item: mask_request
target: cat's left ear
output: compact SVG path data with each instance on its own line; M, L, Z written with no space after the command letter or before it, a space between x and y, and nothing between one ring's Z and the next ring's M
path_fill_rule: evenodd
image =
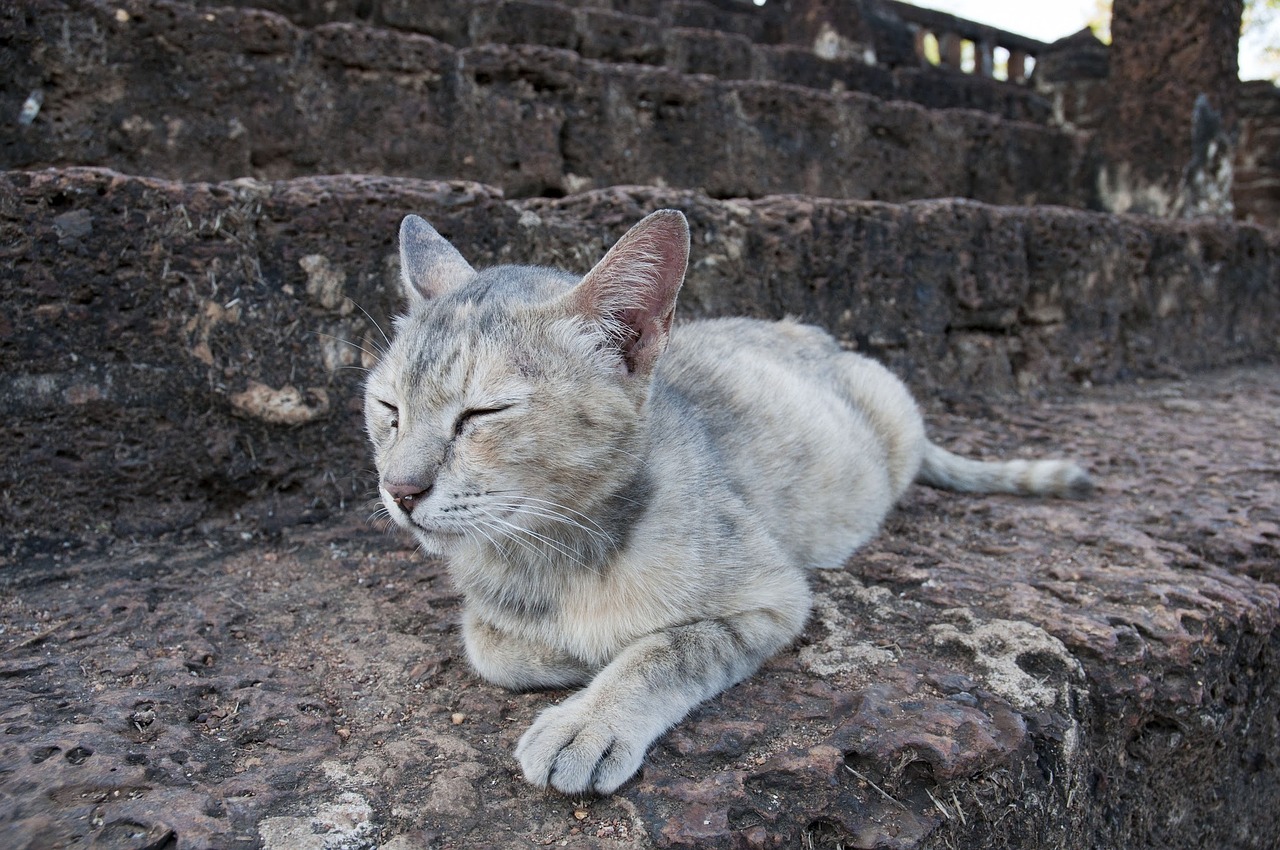
M661 210L651 214L631 228L568 295L575 312L601 324L621 355L629 373L642 377L648 375L667 346L677 297L687 269L690 244L689 228L685 216L677 210Z
M476 273L458 251L428 223L419 216L410 214L403 219L400 229L400 254L402 283L411 306L433 299L473 277Z

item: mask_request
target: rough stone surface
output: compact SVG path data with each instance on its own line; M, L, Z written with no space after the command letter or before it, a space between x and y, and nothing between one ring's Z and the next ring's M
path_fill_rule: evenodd
M1099 190L1106 209L1164 215L1182 213L1187 189L1184 172L1194 167L1204 141L1196 138L1195 104L1200 95L1220 118L1220 132L1214 134L1217 147L1230 148L1237 125L1238 64L1237 50L1243 1L1204 3L1193 0L1116 0L1113 6L1109 90L1112 101L1106 120L1098 128L1098 151L1111 165L1101 170ZM1158 21L1177 21L1177 26L1158 26ZM1228 166L1234 151L1225 152Z
M1100 43L1088 29L1059 41L1037 56L1034 87L1051 105L1054 125L1077 128L1098 135L1098 153L1122 158L1116 162L1091 166L1104 178L1092 207L1118 209L1140 209L1163 214L1180 207L1183 214L1202 212L1228 218L1233 207L1235 218L1275 228L1280 226L1280 89L1268 81L1235 82L1233 69L1224 83L1234 90L1221 100L1234 105L1239 135L1232 138L1226 115L1201 112L1215 120L1197 122L1195 102L1205 88L1194 84L1178 89L1182 101L1171 124L1168 114L1141 115L1139 110L1168 111L1168 93L1155 100L1140 91L1137 103L1116 99L1116 84L1110 74L1112 48ZM1133 137L1116 124L1116 109L1127 108L1129 121L1155 123ZM1123 159L1137 156L1143 164L1137 171ZM1171 85L1179 78L1171 74L1160 78ZM1151 133L1160 133L1159 145L1149 140ZM1205 105L1213 110L1213 100L1205 97ZM1149 157L1156 150L1164 151L1163 156ZM1177 143L1165 148L1165 140Z
M959 496L917 488L891 516L882 535L843 569L815 574L816 614L801 639L752 678L697 710L651 750L640 777L609 798L573 800L526 787L510 750L538 709L565 693L513 694L482 684L467 669L456 630L461 606L440 563L423 559L400 538L372 532L352 510L319 525L268 532L248 520L205 532L119 538L97 549L52 546L40 553L0 552L0 844L7 848L433 848L551 846L591 848L1079 848L1271 848L1280 843L1280 694L1275 673L1280 660L1280 443L1280 372L1268 367L1090 391L1051 403L930 405L934 436L956 450L982 455L1061 452L1082 458L1102 484L1092 501L1074 503Z
M756 80L725 81L662 67L602 63L554 46L492 44L458 49L431 37L354 23L328 23L306 30L271 12L132 0L26 0L3 11L5 76L0 77L0 108L16 116L31 96L42 100L33 121L0 123L0 165L11 168L90 164L174 179L286 178L317 173L357 173L482 181L502 188L508 196L558 196L621 183L697 188L719 198L787 193L893 201L935 197L968 197L992 203L1082 205L1090 179L1082 170L1082 146L1072 133L965 109L937 111L906 102ZM893 91L949 92L942 106L972 106L979 89L907 77ZM742 64L724 51L710 52L676 50L681 70L704 71L706 61ZM664 38L689 40L705 30L667 30Z
M1239 102L1240 122L1240 140L1235 168L1235 188L1234 197L1237 213L1242 219L1280 229L1280 87L1266 81L1253 81L1241 85Z
M1035 89L1051 102L1054 123L1060 126L1077 127L1092 131L1106 122L1113 106L1109 78L1110 48L1099 40L1089 28L1054 42L1037 56L1033 79Z
M234 0L197 0L197 5L259 8L279 13L304 26L343 21L361 21L424 33L459 46L500 39L512 43L544 43L535 40L544 34L578 50L606 33L643 23L644 31L626 33L626 41L635 43L656 29L686 27L721 31L742 36L759 43L773 43L781 38L785 16L780 2L758 6L733 0L578 0L380 0ZM559 25L554 29L546 23L552 21Z

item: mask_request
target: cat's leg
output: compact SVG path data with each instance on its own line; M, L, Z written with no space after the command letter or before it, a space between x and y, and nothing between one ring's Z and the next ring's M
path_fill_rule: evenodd
M464 643L469 662L482 677L489 681L512 690L527 690L580 685L588 681L594 672L591 668L569 655L551 647L521 639L488 623L468 609L464 617L463 627Z
M638 770L649 746L693 707L753 673L763 661L792 641L802 628L808 613L808 592L802 587L802 601L793 593L784 594L792 601L786 608L775 607L699 621L647 635L625 649L593 679L590 685L562 702L543 711L521 739L515 751L527 780L536 785L553 787L565 793L611 793Z

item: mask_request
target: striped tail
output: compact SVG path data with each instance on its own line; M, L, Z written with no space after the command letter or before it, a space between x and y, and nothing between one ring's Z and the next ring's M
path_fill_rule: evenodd
M1092 492L1093 484L1085 471L1074 462L1059 460L1017 460L998 462L976 461L956 455L930 442L926 448L922 464L916 478L920 482L931 486L959 492L988 493L1004 493L1072 498L1084 498Z

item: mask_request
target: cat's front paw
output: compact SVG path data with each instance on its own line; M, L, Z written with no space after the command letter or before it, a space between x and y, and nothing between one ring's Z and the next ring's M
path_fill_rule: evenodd
M545 709L521 738L515 751L527 782L542 787L550 786L566 794L598 793L608 795L634 775L639 768L651 739L639 730L643 723L632 722L618 712L600 709L579 694L558 705Z

